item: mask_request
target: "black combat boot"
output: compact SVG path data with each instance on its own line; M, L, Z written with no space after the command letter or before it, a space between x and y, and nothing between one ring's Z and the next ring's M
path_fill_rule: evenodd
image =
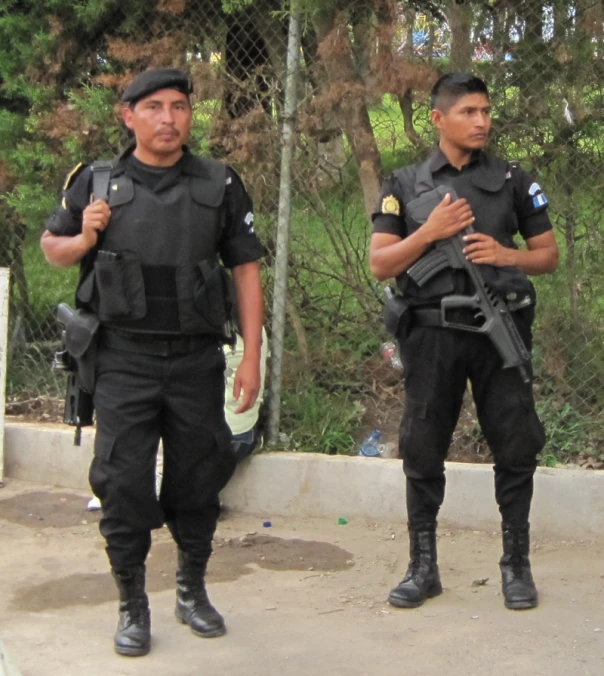
M119 621L114 640L115 653L126 656L143 656L149 652L151 643L150 628L150 614L147 594L145 592L145 566L141 565L118 573L112 572L119 591L120 600L119 605Z
M530 539L529 534L529 523L519 527L513 527L505 522L502 526L503 548L503 555L500 561L500 566L502 577L502 588L505 606L510 609L520 610L533 608L538 605L538 593L532 576L529 558Z
M404 579L389 594L388 601L391 605L401 608L414 608L423 604L426 598L431 598L442 593L442 589L437 562L436 537L435 523L425 527L421 527L409 531L410 547L410 562Z
M207 565L207 557L200 557L178 549L178 569L176 574L177 590L177 599L175 613L177 619L184 624L188 624L195 635L206 638L212 638L224 635L226 631L224 619L210 603L205 586L205 576Z

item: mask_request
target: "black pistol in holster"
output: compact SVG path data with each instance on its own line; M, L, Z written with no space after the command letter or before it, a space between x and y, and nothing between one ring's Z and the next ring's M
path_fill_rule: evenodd
M52 365L53 370L66 372L67 379L63 421L67 424L75 427L74 445L81 446L81 428L93 424L94 355L94 342L98 328L98 319L89 313L79 310L74 310L65 303L60 303L57 310L57 319L63 327L61 335L62 347L55 353Z
M472 295L449 295L441 298L440 306L439 326L487 335L502 358L504 368L518 367L524 383L531 381L525 366L530 360L531 355L518 331L507 305L503 299L493 291L485 281L477 265L468 260L463 253L464 245L463 236L474 232L473 227L469 226L452 237L437 241L432 249L425 254L407 270L407 274L420 288L441 271L447 268L463 270L471 282L473 290ZM433 209L440 203L446 194L450 194L452 202L457 199L456 191L446 186L440 186L415 199L407 205L411 217L419 223L425 222ZM469 324L449 320L450 312L456 310L470 310L475 322Z

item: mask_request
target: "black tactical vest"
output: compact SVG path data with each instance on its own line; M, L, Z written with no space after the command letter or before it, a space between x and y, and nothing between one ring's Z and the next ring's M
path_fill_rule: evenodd
M431 158L420 164L398 170L395 174L402 188L403 204L408 203L423 193L431 190L440 185L448 185L454 189L459 198L466 198L472 209L475 220L473 228L496 239L504 247L517 248L513 238L519 230L514 201L514 165L486 153L481 153L480 165L471 172L460 172L457 176L433 177L430 167ZM455 293L469 293L468 281L462 271L445 269L420 289L405 272L397 277L397 285L405 297L419 304L437 303L443 296ZM534 287L524 272L516 267L496 267L481 264L480 269L484 280L499 294L511 304L529 296L534 303L535 295ZM422 225L414 220L405 209L406 237Z
M217 260L217 249L222 227L222 205L226 182L226 167L213 160L195 158L189 170L180 175L177 182L156 192L133 180L118 166L110 180L108 201L111 211L111 219L104 233L92 268L82 281L78 290L78 300L97 314L104 326L145 333L222 334L225 301L223 271Z

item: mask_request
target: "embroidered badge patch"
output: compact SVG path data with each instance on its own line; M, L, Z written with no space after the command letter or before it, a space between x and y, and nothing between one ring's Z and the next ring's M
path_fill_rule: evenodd
M548 201L546 197L543 193L541 193L533 197L533 204L535 208L548 204Z
M540 185L536 183L532 183L530 187L529 188L529 195L533 196L534 195L538 192L542 190L541 189Z
M384 197L382 201L381 210L384 214L400 215L400 205L398 200L392 195L387 195L389 196Z

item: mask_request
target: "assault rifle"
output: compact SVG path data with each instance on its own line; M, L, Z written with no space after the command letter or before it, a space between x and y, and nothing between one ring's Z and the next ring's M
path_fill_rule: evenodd
M74 315L74 311L65 302L58 305L57 314L58 321L64 326L61 335L62 346L60 350L55 353L52 365L52 369L56 371L62 371L67 374L67 378L64 413L63 419L66 424L76 427L74 439L74 445L81 446L81 427L92 425L94 409L92 395L82 389L76 359L69 352L66 347L66 329L67 325Z
M440 326L487 335L502 358L504 368L518 367L524 383L531 381L525 366L532 358L520 335L505 301L496 294L483 279L479 266L467 260L463 252L465 245L463 237L474 232L473 227L469 226L450 238L437 241L433 249L424 255L407 270L407 274L419 287L423 286L438 273L447 268L463 270L473 285L473 295L453 295L442 297L440 305ZM424 194L407 205L410 215L419 223L425 222L432 211L448 193L453 201L457 199L456 191L446 186L441 186ZM450 312L455 310L470 310L473 314L473 324L450 320Z

